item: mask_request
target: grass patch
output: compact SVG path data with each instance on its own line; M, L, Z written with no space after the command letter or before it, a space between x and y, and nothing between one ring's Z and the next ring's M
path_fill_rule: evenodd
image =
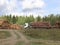
M60 29L30 29L22 31L25 35L30 36L32 38L41 39L45 39L57 41L60 41Z
M24 42L19 41L14 45L24 45Z
M0 31L0 39L4 39L11 36L10 32L6 31Z
M48 45L46 43L40 42L31 42L30 45Z

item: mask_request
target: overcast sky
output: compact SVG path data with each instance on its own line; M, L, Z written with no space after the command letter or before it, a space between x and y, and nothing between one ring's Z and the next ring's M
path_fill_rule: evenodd
M27 16L25 15L30 16L28 15L33 14L35 16L39 16L37 15L44 16L49 14L53 14L51 13L56 14L60 14L60 0L0 0L0 15L11 14L15 15L13 14L20 16Z

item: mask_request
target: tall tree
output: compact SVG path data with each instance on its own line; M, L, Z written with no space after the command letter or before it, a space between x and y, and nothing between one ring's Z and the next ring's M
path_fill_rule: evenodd
M12 20L12 19L11 15L9 15L1 17L5 20L9 21L11 24Z
M39 15L37 18L36 16L36 21L41 21L41 17Z
M18 20L17 17L13 16L12 19L13 24L15 24L17 21Z

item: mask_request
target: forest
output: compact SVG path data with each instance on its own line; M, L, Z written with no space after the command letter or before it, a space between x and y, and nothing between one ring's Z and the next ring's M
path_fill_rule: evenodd
M39 22L37 21L44 22L50 22L52 24L50 25L54 25L57 21L60 21L60 14L55 14L57 15L53 14L48 14L50 15L42 17L40 16L34 17L33 15L27 16L17 16L13 15L13 17L10 13L10 15L6 15L0 16L0 19L3 19L8 21L13 24L18 24L22 25L26 23L35 22Z

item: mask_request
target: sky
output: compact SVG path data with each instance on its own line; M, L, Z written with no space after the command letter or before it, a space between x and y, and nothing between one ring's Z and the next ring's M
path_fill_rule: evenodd
M38 16L38 15L42 17L45 16L49 15L50 14L60 14L60 0L0 0L0 16L3 15L11 15L9 14L20 16L28 16L33 15L34 17Z

